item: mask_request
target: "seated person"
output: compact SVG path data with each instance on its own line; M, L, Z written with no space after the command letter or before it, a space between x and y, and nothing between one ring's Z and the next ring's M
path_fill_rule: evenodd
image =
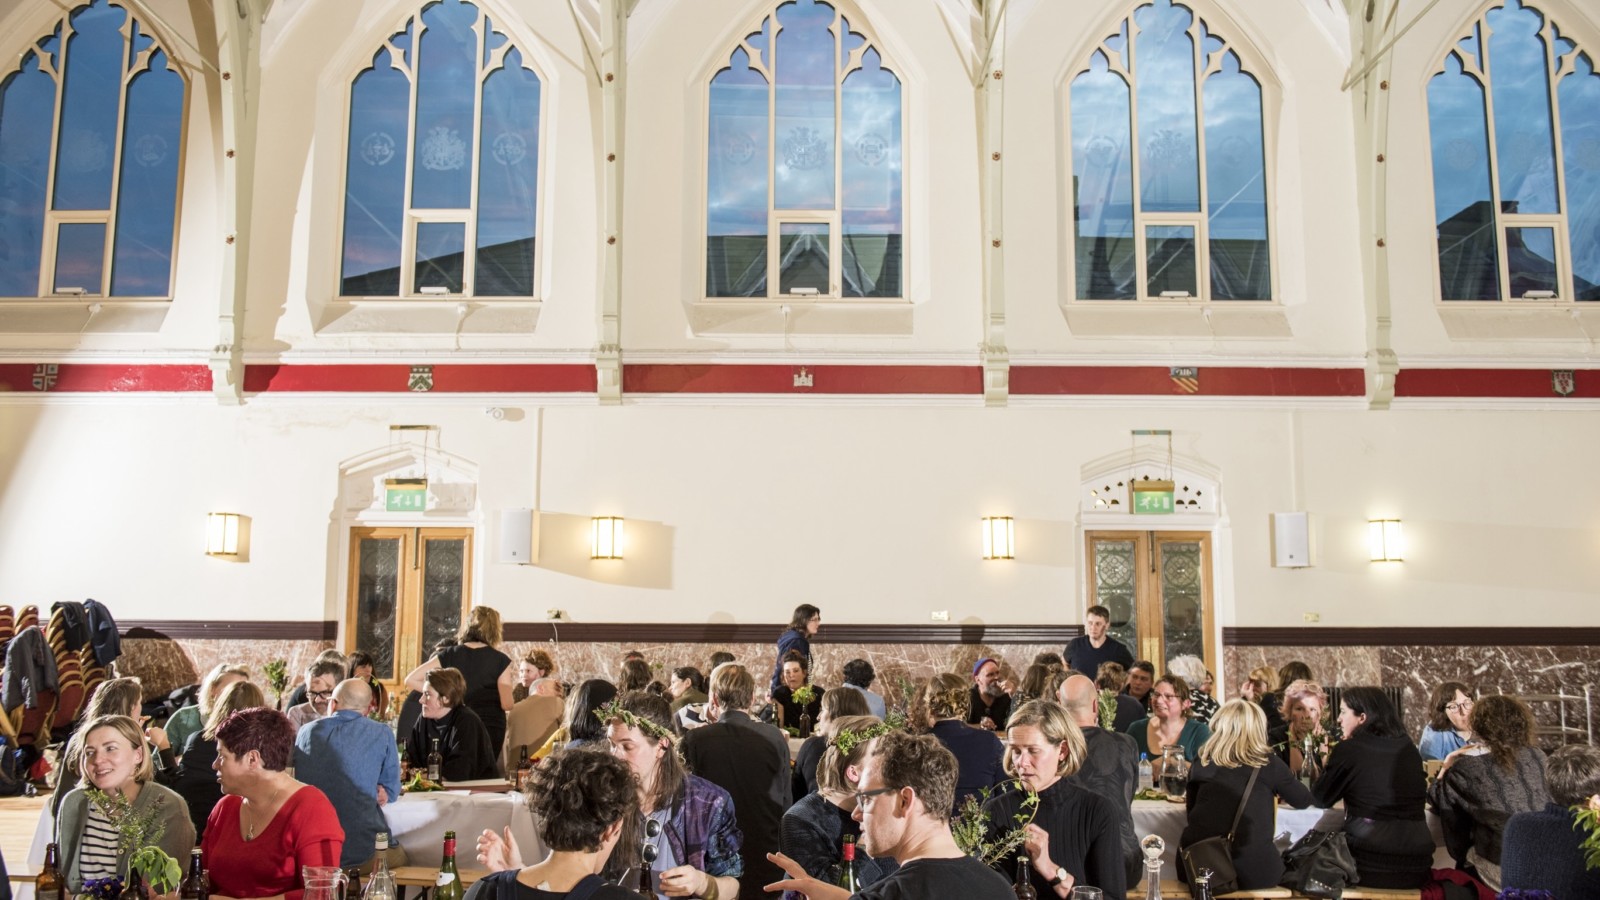
M114 715L92 718L71 738L75 745L72 756L80 761L80 774L86 784L70 791L63 799L57 824L60 871L71 894L82 893L86 881L124 876L130 852L118 852L118 834L104 808L90 797L89 788L128 799L133 815L150 816L158 833L149 840L174 858L186 858L195 836L183 798L153 780L152 754L138 723L128 716Z
M463 704L466 688L464 677L455 668L431 668L423 675L425 685L421 699L421 713L407 743L406 758L413 769L425 769L432 749L437 746L442 756L440 775L443 781L463 781L489 779L498 776L498 748L494 747L485 726L474 711Z
M1143 703L1123 691L1129 680L1127 670L1117 662L1102 663L1095 678L1096 688L1102 691L1109 691L1114 695L1115 707L1114 718L1109 730L1118 733L1125 733L1134 722L1146 717L1148 713Z
M1435 687L1429 702L1430 721L1423 728L1418 746L1423 760L1441 760L1474 739L1470 721L1475 703L1475 691L1460 681L1446 681Z
M781 851L813 877L827 879L842 859L842 841L847 834L860 840L861 824L854 819L861 768L871 748L873 736L887 732L887 728L877 717L868 715L850 715L832 718L829 723L834 738L821 757L816 774L818 788L797 801L783 815L781 830ZM858 845L855 856L860 866L860 886L864 888L880 880L898 867L893 858L872 858ZM803 900L803 895L786 891L784 900ZM850 735L841 742L838 736L846 733Z
M561 725L565 712L566 702L562 694L560 683L552 678L539 678L528 687L528 695L516 702L507 714L507 728L505 752L503 763L508 774L517 766L524 750L531 755L537 752L554 734Z
M196 825L197 838L203 838L205 826L213 809L223 796L214 767L217 755L216 730L229 715L240 710L266 706L264 695L260 688L248 681L236 681L223 690L211 705L211 712L202 729L188 737L171 787L182 796L188 806L191 821Z
M1299 810L1312 805L1311 791L1298 781L1281 759L1271 754L1266 738L1265 715L1257 704L1237 699L1224 704L1211 719L1212 734L1200 751L1198 762L1191 767L1186 794L1187 822L1180 838L1180 851L1206 838L1228 836L1252 772L1258 772L1233 836L1233 858L1240 891L1277 887L1285 871L1282 856L1274 842L1276 798ZM1179 865L1179 876L1187 880L1185 868Z
M125 716L140 721L142 686L136 677L119 677L103 681L95 688L80 718L80 722L88 722L104 716ZM69 740L59 759L60 772L51 800L52 813L58 818L60 804L69 792L82 784L82 761L78 755L81 743ZM173 753L162 728L153 727L146 730L147 741L151 746L152 764L156 769L155 779L161 780L162 751L170 759Z
M821 713L821 689L813 687L813 699L803 706L793 699L793 693L809 683L809 658L794 649L785 654L780 672L781 683L771 694L776 710L778 727L786 729L798 729L803 714L809 714L813 727Z
M670 708L675 715L685 705L705 703L709 700L705 690L706 684L705 676L697 669L691 666L674 668L668 688L668 692L671 698Z
M1181 678L1170 673L1159 678L1150 692L1152 715L1129 726L1126 732L1138 743L1140 752L1148 754L1156 768L1155 777L1161 777L1159 762L1165 747L1175 745L1182 748L1185 760L1197 759L1200 747L1210 736L1210 729L1206 724L1193 716L1188 684Z
M1504 828L1501 853L1501 886L1505 892L1545 890L1557 898L1600 898L1600 870L1585 865L1584 831L1575 827L1578 807L1600 810L1600 748L1583 745L1567 745L1550 754L1544 776L1551 801L1541 810L1514 814Z
M1362 887L1405 889L1417 888L1429 880L1435 844L1425 820L1426 782L1422 761L1387 695L1378 687L1352 687L1341 690L1338 723L1343 740L1330 751L1326 770L1312 788L1317 807L1328 808L1343 800L1347 814L1345 831Z
M304 887L302 871L305 866L338 866L345 835L332 805L321 791L298 781L287 772L296 732L283 713L262 707L233 712L217 729L217 770L224 797L213 810L201 845L212 882L212 898L278 898L300 900Z
M367 712L367 716L376 716L382 721L388 721L390 700L387 690L374 676L374 663L371 655L363 651L356 651L349 656L349 677L361 679L366 682L372 697L370 706Z
M309 722L327 715L334 687L345 678L345 667L339 662L327 660L315 662L306 669L304 682L306 701L290 707L286 711L286 716L297 730Z
M792 798L803 797L817 789L817 767L825 750L835 736L832 724L843 716L865 716L870 714L865 697L860 692L848 687L830 689L823 694L820 713L815 732L802 743L794 757Z
M236 682L248 680L250 672L242 666L225 663L220 663L209 671L200 683L196 704L185 706L175 711L165 724L164 729L171 748L175 754L181 755L189 736L201 730L209 719L214 701L228 685Z
M1319 754L1313 771L1319 775L1326 758L1330 736L1325 727L1326 694L1320 685L1312 681L1298 680L1288 685L1283 691L1285 724L1269 733L1268 742L1291 773L1300 776L1305 769L1305 750L1308 738L1314 753Z
M1259 704L1267 718L1269 734L1284 726L1280 706L1280 698L1274 691L1279 682L1279 673L1273 666L1264 665L1253 668L1240 688L1240 697Z
M502 869L478 881L467 891L465 900L492 900L510 895L518 900L554 900L570 896L581 889L593 900L637 900L637 895L624 887L605 884L599 876L623 832L639 813L633 773L625 762L608 754L563 749L534 770L527 795L543 842L551 848L545 860L527 867Z
M1501 839L1506 822L1513 814L1541 810L1550 802L1544 782L1545 756L1533 743L1534 725L1530 711L1519 699L1505 695L1490 695L1475 705L1471 717L1472 729L1483 744L1465 746L1448 754L1429 791L1429 799L1439 816L1446 846L1460 869L1476 870L1479 879L1494 890L1500 890Z
M924 687L917 708L922 711L931 734L952 753L957 762L957 779L954 790L954 811L959 812L968 798L979 794L1006 780L1004 769L1004 745L994 732L966 724L971 694L966 680L956 673L945 673L934 677Z

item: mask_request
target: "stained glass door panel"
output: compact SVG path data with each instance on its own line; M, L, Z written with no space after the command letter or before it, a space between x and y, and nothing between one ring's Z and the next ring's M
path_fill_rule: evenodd
M373 659L374 677L384 681L397 679L402 674L395 671L395 649L393 636L396 632L402 582L403 537L367 537L355 540L357 562L352 616L350 620L355 649L369 654Z
M1217 665L1212 597L1210 590L1210 537L1206 533L1150 532L1090 532L1087 539L1090 596L1086 605L1103 605L1111 612L1110 634L1129 647L1136 659L1147 659L1154 663L1158 673L1165 671L1167 660L1180 655L1198 655L1214 673Z
M464 612L471 605L472 529L455 528L419 528L389 527L352 529L350 547L350 588L344 640L345 651L360 650L373 656L375 677L393 687L421 662L431 656L440 639L456 635Z

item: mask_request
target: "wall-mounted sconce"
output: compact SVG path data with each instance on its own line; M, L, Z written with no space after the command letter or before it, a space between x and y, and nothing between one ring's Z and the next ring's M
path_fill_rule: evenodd
M1015 555L1014 530L1014 521L1012 517L982 517L982 558L986 560L1005 559L1013 559Z
M1372 562L1397 562L1403 560L1405 547L1401 519L1385 519L1383 520L1369 520L1368 531L1370 558Z
M622 559L624 521L623 517L594 517L592 521L591 552L591 559Z
M208 513L207 524L206 551L207 555L225 557L238 557L241 552L241 515L234 513Z

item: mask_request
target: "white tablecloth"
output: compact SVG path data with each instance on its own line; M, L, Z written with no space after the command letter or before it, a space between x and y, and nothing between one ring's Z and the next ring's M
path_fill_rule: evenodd
M459 793L447 791L407 794L384 807L392 840L405 849L411 865L436 866L441 863L443 834L448 830L456 831L458 866L475 868L476 840L482 830L491 829L499 833L509 825L526 865L541 860L548 852L537 834L535 819L521 793Z
M1132 804L1135 834L1141 840L1148 834L1158 834L1165 843L1162 874L1163 880L1176 880L1178 876L1176 867L1179 839L1187 821L1185 804L1160 801L1138 800ZM1342 827L1344 813L1342 809L1325 810L1313 807L1301 810L1277 806L1274 835L1288 832L1290 842L1297 840L1326 819L1325 831ZM1444 847L1439 821L1430 808L1427 814L1427 821L1436 846L1434 864L1435 868L1450 868L1454 865Z

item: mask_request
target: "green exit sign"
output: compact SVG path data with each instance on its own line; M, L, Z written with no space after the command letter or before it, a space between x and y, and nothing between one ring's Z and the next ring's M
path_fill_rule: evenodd
M1171 514L1175 511L1174 494L1174 485L1169 481L1134 481L1132 485L1133 514Z
M386 510L393 512L424 512L426 508L427 483L425 479L387 479L386 484Z

